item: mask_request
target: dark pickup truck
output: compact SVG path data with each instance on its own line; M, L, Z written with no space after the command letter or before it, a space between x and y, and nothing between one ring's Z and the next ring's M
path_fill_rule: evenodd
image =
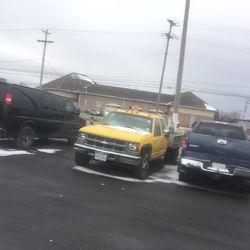
M186 181L191 173L197 171L204 173L211 174L217 177L227 176L232 177L236 177L244 179L250 179L250 143L243 127L235 124L216 122L200 121L195 127L192 132L189 132L183 142L182 151L180 156L178 168L179 176L179 180Z

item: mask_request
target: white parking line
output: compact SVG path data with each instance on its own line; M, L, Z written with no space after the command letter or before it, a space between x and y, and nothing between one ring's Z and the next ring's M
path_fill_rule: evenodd
M176 170L175 170L174 174L173 171L169 172L169 168L165 167L159 172L153 175L150 175L147 179L143 180L127 177L123 177L109 174L102 173L89 168L78 166L76 166L72 168L75 170L76 170L90 174L103 176L106 177L121 180L129 182L134 182L153 183L162 183L175 184L185 186L192 186L183 182L178 181Z
M3 157L17 155L33 155L38 151L43 153L54 154L57 152L62 151L61 149L40 149L32 150L31 152L23 150L9 149L0 149L0 158L1 156Z
M0 149L0 157L2 156L6 156L19 155L27 154L29 155L34 153L27 152L29 151L19 150L10 149L6 150Z
M37 149L37 151L50 154L53 154L57 152L62 151L61 149Z
M147 182L145 181L136 179L127 177L123 177L112 175L107 174L96 171L89 168L78 166L73 167L74 170L76 170L90 174L94 175L98 175L110 178L121 180L129 182Z
M133 178L117 176L109 174L102 173L89 168L78 166L73 167L72 169L75 170L94 175L97 175L120 180L128 182L141 183L160 183L171 184L193 188L214 193L232 196L242 197L246 197L247 195L231 192L223 191L211 188L208 188L200 186L194 185L179 181L178 178L178 174L175 166L168 165L168 166L163 167L160 171L154 174L149 176L148 179L144 180L140 180Z

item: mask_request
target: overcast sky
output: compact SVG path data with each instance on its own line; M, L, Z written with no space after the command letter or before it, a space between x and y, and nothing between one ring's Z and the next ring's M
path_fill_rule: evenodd
M45 39L41 29L49 29L50 33L49 39L56 42L47 46L44 83L70 73L75 72L87 75L98 83L154 91L158 91L166 40L162 34L168 31L169 27L167 19L174 19L180 25L173 28L173 32L179 39L171 40L167 62L163 92L173 94L176 81L182 26L185 4L185 0L128 0L124 1L116 0L45 0L41 1L21 0L10 0L2 3L0 21L0 76L14 83L24 82L29 86L37 86L39 82L43 44L37 42L37 39ZM183 91L191 90L211 106L223 111L243 111L247 97L250 97L250 14L250 2L246 0L229 1L225 0L191 0L183 81ZM250 105L246 116L250 119Z

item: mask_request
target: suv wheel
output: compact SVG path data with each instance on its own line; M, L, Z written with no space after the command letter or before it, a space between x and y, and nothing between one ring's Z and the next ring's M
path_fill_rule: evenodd
M146 152L142 154L142 159L140 163L136 166L135 167L134 174L136 178L141 179L145 179L148 175L150 160L150 154L147 152Z
M32 146L34 139L34 131L32 127L28 126L24 126L20 131L16 139L16 144L19 149L27 149Z
M89 167L88 166L90 160L89 156L86 155L82 153L76 152L75 153L75 163L79 166Z

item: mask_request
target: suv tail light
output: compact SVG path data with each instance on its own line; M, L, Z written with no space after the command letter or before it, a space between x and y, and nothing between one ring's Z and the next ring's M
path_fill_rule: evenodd
M182 144L182 148L184 151L187 147L189 143L189 139L187 135L183 140Z
M12 93L7 92L5 95L5 104L8 105L12 104Z

